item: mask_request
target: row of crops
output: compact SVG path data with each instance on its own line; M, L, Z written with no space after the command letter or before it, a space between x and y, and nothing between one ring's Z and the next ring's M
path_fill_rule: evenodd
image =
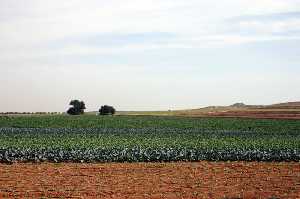
M234 161L238 160L253 161L300 161L300 121L292 120L260 120L246 119L186 118L152 117L106 117L84 116L74 117L62 116L24 117L0 118L0 162L29 161L38 162L42 161L61 162L113 162L164 161L197 161L201 160L224 161Z
M300 131L300 120L282 120L260 119L225 118L199 118L177 117L168 117L146 116L122 116L106 117L85 115L83 116L72 116L58 115L56 116L22 116L8 117L0 116L0 127L32 128L46 128L50 127L55 128L144 128L148 127L165 128L173 128L188 129L192 128L215 130L254 131L281 132Z

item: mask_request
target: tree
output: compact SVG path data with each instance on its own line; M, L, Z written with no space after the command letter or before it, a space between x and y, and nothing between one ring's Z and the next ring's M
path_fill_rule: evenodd
M85 104L83 101L75 100L73 100L68 104L74 107L70 107L67 112L68 114L73 115L77 115L84 114L84 109L86 109Z
M102 106L101 107L99 110L99 114L102 115L114 115L116 111L114 107L106 105Z

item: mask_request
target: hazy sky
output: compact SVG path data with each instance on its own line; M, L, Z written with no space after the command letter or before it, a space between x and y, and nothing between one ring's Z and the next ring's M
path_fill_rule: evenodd
M300 0L127 0L64 0L0 0L0 88L1 96L0 111L66 111L70 99L80 99L85 101L88 110L96 110L102 105L107 104L115 106L117 110L154 110L194 108L210 105L227 105L237 102L243 102L249 104L269 104L279 102L300 100Z

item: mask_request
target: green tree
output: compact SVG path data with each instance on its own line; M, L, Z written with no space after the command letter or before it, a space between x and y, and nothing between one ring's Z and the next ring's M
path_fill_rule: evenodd
M73 115L77 115L84 114L84 110L86 109L85 103L83 101L75 100L70 100L72 101L68 104L74 107L70 107L67 112L68 114Z

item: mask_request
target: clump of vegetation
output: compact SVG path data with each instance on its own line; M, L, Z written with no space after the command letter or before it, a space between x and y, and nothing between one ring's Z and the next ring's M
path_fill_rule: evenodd
M229 106L231 107L235 107L240 108L238 107L242 108L240 107L246 107L247 105L241 102L240 103L236 103Z
M72 100L69 105L71 105L74 107L70 107L67 112L70 115L77 115L84 114L84 109L86 109L85 104L83 101L76 100Z
M106 105L102 106L101 107L99 110L99 114L102 115L114 115L116 111L114 107Z

